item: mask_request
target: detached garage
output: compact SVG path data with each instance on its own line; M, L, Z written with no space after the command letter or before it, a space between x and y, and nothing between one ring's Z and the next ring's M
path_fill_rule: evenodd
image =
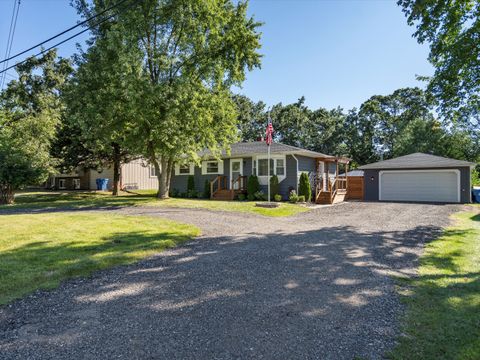
M475 164L468 162L420 153L415 153L405 156L370 164L360 167L364 172L364 199L368 201L395 201L418 202L465 203L471 202L471 194L470 173Z

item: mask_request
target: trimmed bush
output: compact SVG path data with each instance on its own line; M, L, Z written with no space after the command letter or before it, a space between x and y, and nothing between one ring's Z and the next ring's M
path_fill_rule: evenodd
M299 195L298 198L298 202L305 202L305 196L303 195Z
M310 201L312 193L311 191L311 187L309 179L307 173L302 173L300 177L299 184L298 195L303 195L306 201Z
M178 189L175 188L171 190L169 196L173 198L175 198L179 197L180 194Z
M187 193L192 193L190 192L195 191L195 180L193 175L189 175L187 181Z
M266 200L266 196L263 191L258 191L254 194L254 198L257 200L262 201Z
M259 182L258 177L254 175L250 175L247 182L247 191L248 195L252 195L253 196L258 192L261 190Z
M249 201L254 201L255 200L255 196L253 194L249 194L248 193L247 198Z
M244 201L246 197L245 194L240 193L239 195L238 193L238 200L240 201Z
M189 190L187 193L187 198L197 198L197 191L195 190Z
M277 176L275 175L274 175L270 177L270 195L271 199L268 199L271 201L275 196L279 194L279 181Z
M203 199L204 198L204 194L201 192L197 192L197 198L199 199Z
M277 202L281 202L282 200L282 196L278 194L274 195L274 200Z
M289 201L292 203L297 203L298 201L298 196L296 192L294 191L296 190L292 190L289 195Z
M210 180L207 179L206 181L205 179L204 190L203 194L205 198L209 199L211 195L210 192L211 188L210 187Z

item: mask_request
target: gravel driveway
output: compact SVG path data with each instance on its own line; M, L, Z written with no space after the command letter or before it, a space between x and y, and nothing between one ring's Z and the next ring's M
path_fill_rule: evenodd
M64 282L56 291L40 292L0 309L0 358L5 359L232 359L352 359L356 358L378 359L394 345L401 308L390 275L412 275L423 242L437 235L448 222L448 217L459 206L373 203L345 203L330 207L321 208L289 218L266 218L252 215L180 209L132 208L117 210L122 213L164 217L195 224L204 229L202 238L143 262L96 273L93 277Z

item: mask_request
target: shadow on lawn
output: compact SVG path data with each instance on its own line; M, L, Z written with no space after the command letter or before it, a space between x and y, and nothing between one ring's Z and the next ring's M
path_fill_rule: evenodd
M67 211L96 210L106 210L130 206L139 205L150 202L156 198L151 194L126 194L115 197L108 193L88 192L73 192L52 193L48 194L42 193L38 194L32 193L21 195L15 198L15 205L5 206L0 206L0 215L6 214L45 213Z
M291 234L278 233L261 236L254 233L241 237L202 238L149 260L125 267L119 267L96 274L92 281L73 280L62 285L59 290L17 302L0 317L0 332L13 324L17 331L5 335L5 342L19 353L38 352L39 356L49 357L61 350L57 342L61 338L62 352L80 355L86 346L111 356L176 358L181 357L211 358L250 357L254 348L256 357L285 358L323 357L328 358L378 357L393 346L398 330L396 326L400 306L395 295L394 281L387 275L410 276L418 255L418 245L439 235L442 229L434 227L418 227L409 231L361 232L349 226L325 228ZM100 244L98 251L112 251L124 241L137 241L140 249L155 240L141 233L115 235ZM49 255L40 247L18 249L16 255L40 258ZM81 256L82 249L67 246L72 255ZM34 324L31 331L21 331L24 323ZM24 334L16 339L12 333Z

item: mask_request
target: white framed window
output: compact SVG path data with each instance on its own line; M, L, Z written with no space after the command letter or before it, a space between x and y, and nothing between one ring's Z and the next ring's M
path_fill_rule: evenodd
M149 168L149 173L150 177L157 177L157 175L155 167L152 165L150 165Z
M268 182L268 159L267 155L259 155L254 157L252 162L253 174L257 175L259 179L260 185L266 185ZM270 175L277 175L279 182L283 181L286 177L286 155L272 155L270 161Z
M194 164L176 164L175 167L175 175L194 175Z
M80 189L81 186L80 179L75 178L74 180L73 178L73 188L76 190Z
M224 171L223 162L222 160L208 160L202 162L202 175L215 174L223 174Z
M59 186L58 184L59 189L66 189L66 179L59 179L59 184L58 182Z

